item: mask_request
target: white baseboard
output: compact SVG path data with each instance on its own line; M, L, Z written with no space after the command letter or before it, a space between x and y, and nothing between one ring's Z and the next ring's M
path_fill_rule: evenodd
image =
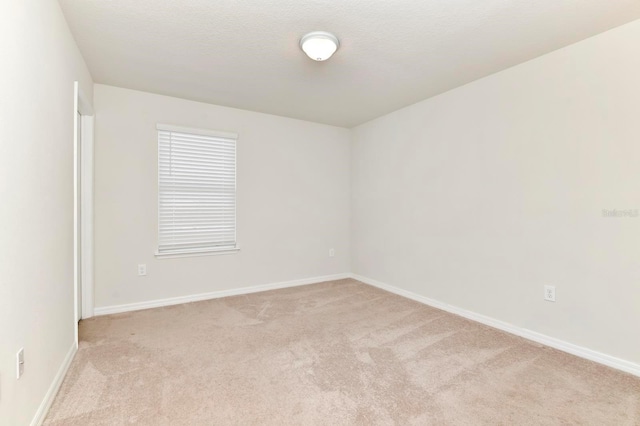
M502 321L454 306L408 291L365 277L355 274L351 274L352 278L364 283L436 308L443 310L489 326L562 351L589 360L623 371L627 373L640 377L640 364L635 363L608 355L530 330Z
M38 426L43 423L65 377L78 348L76 342L73 343L58 371L55 376L53 381L49 388L34 417L31 422L31 426Z
M94 307L94 316L105 315L126 312L146 309L173 305L219 298L253 293L265 291L299 286L323 282L343 279L352 277L350 273L342 273L283 282L226 290L162 299L119 305L100 307Z
M356 274L348 273L322 276L276 283L226 290L128 304L100 307L94 308L94 314L98 316L179 304L272 290L299 286L322 282L348 278L352 278L367 284L416 301L463 317L553 348L569 353L576 356L602 364L640 377L640 364L625 360L583 347L474 312L454 306Z

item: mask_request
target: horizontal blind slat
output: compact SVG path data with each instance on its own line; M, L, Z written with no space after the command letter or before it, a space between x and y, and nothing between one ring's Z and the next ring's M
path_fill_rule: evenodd
M166 140L178 141L181 140L194 141L203 143L218 144L216 143L231 144L231 145L235 144L235 139L203 135L192 134L180 132L173 132L159 131L160 138Z
M183 222L187 223L196 222L199 220L207 220L215 219L219 221L225 220L226 218L230 218L231 214L227 213L218 213L220 214L204 215L200 214L182 215L161 215L159 219L160 222L166 222L164 223L173 222L179 223ZM232 222L232 219L228 219L229 222Z
M181 207L177 207L173 210L178 213L183 212L187 213L206 212L215 211L219 211L222 209L215 207L209 207L187 206L179 206ZM168 210L165 208L162 213L168 214Z
M172 153L171 158L162 159L159 161L160 167L165 167L171 165L191 165L207 167L236 167L231 161L225 161L225 159L212 156L183 155L181 154Z
M158 250L159 253L169 253L177 251L187 251L193 249L193 251L197 251L199 249L204 249L229 248L235 248L235 241L221 241L214 244L208 243L178 244L174 244L161 247Z
M195 237L191 236L188 238L178 238L163 240L161 246L181 244L199 244L214 245L223 243L227 243L234 240L233 235L228 235L224 236L221 236L217 238L203 236L201 237Z
M193 180L205 183L214 183L221 179L227 179L231 180L235 175L235 171L227 172L229 171L217 171L205 172L197 170L172 170L168 171L161 171L160 176L170 182L187 181Z
M203 144L197 144L185 142L178 142L173 140L167 143L161 143L160 146L161 151L167 154L171 154L172 152L188 154L193 153L200 153L206 156L211 156L218 154L225 156L231 156L235 151L235 146L229 146L219 145L213 144L209 145Z

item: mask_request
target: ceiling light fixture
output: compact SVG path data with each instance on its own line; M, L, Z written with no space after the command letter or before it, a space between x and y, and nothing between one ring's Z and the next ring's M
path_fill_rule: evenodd
M340 44L336 36L330 33L322 31L314 31L303 36L300 41L300 47L310 58L316 61L324 61L330 58L338 48Z

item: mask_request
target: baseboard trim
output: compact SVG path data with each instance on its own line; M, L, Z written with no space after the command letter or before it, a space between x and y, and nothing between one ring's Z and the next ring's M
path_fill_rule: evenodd
M99 316L141 310L160 307L219 298L247 294L292 287L343 279L352 277L350 273L342 273L340 274L328 275L282 282L240 288L236 289L224 290L198 294L140 302L128 304L99 307L94 307L94 315Z
M67 373L73 359L78 349L77 345L74 341L53 380L32 421L31 422L31 426L39 426L43 423L54 400Z
M471 320L521 337L570 354L605 365L624 372L640 377L640 364L635 363L605 354L530 330L499 320L454 306L402 289L393 286L370 278L352 273L350 277L361 282L441 310L458 315Z

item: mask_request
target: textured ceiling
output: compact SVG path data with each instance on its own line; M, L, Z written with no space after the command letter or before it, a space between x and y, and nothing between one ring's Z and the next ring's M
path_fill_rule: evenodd
M640 17L640 0L268 0L59 0L78 44L96 82L211 103L348 127L356 125L397 109L583 39ZM341 48L328 62L315 62L306 57L298 47L299 37L312 30L332 31L341 40Z

